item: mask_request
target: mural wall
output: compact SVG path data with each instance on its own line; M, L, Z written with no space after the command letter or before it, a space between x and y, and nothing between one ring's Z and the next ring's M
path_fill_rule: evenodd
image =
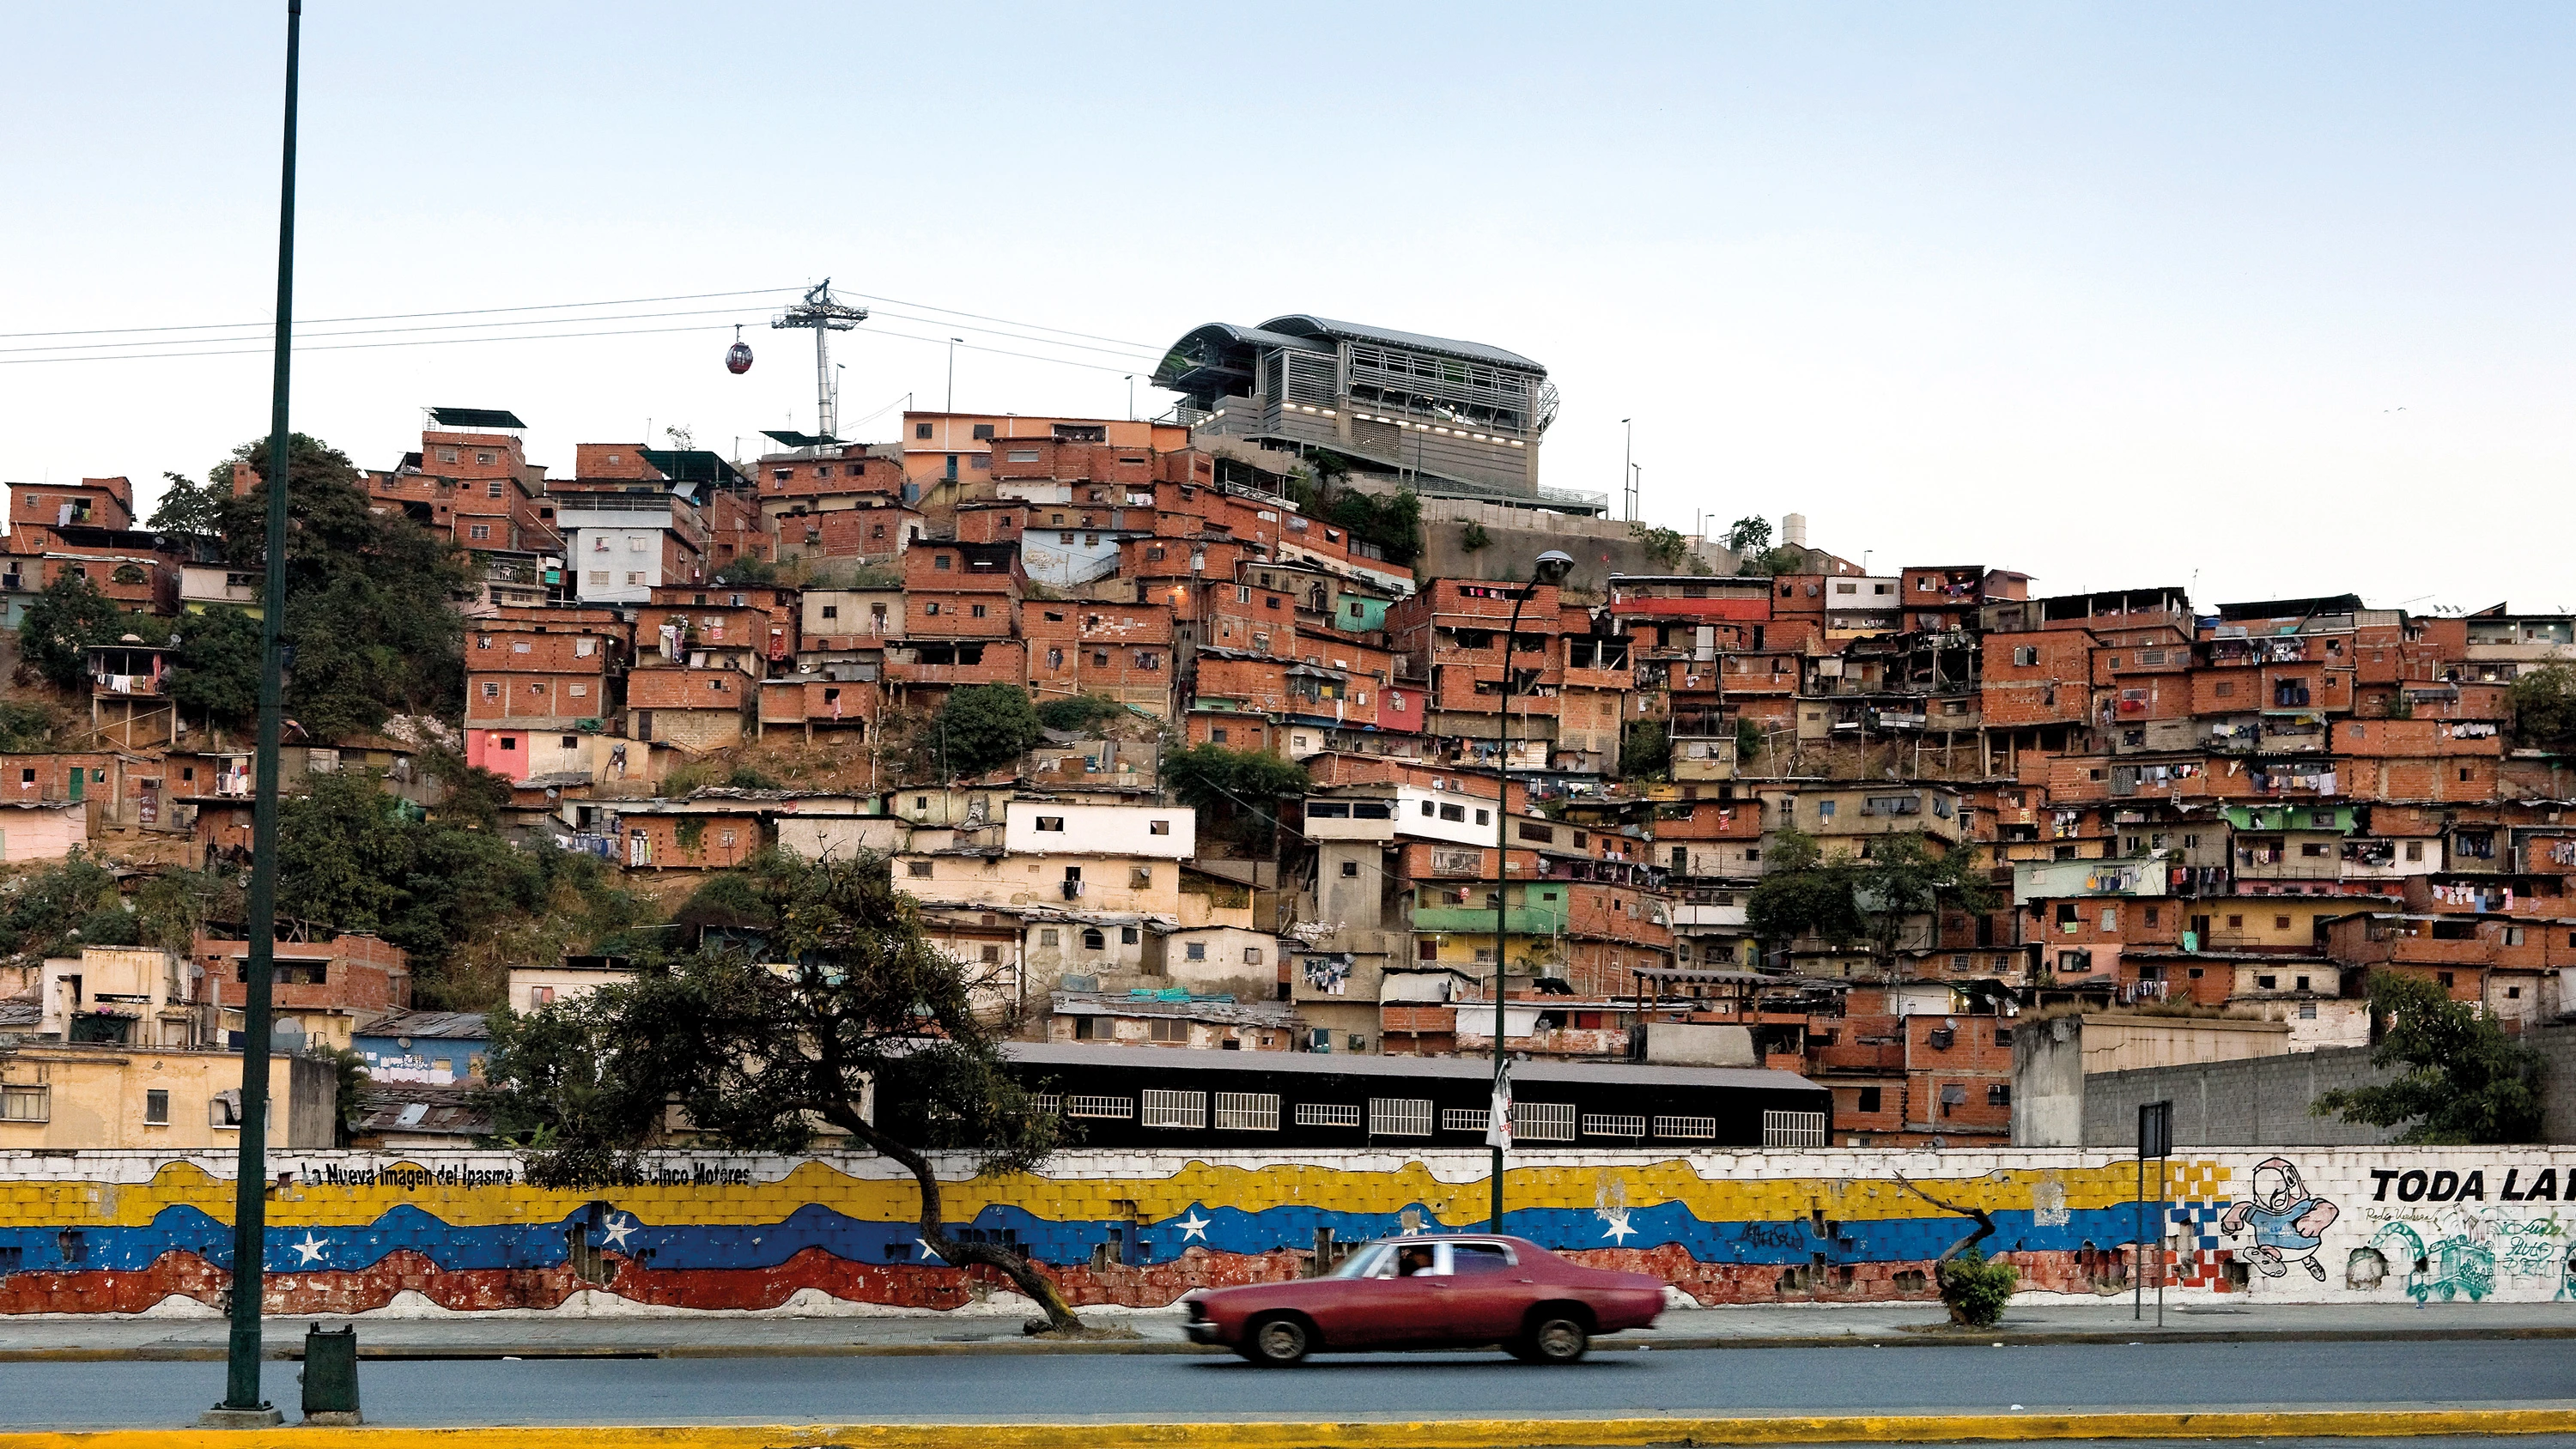
M2198 1155L2166 1165L2163 1208L2136 1205L2137 1163L2099 1153L1855 1151L1519 1156L1508 1177L1509 1230L1593 1264L1653 1271L1701 1303L1930 1298L1929 1263L1972 1224L1907 1187L1990 1211L1999 1231L1987 1246L2019 1267L2026 1291L2076 1296L2127 1292L2139 1227L2161 1240L2170 1288L2284 1301L2531 1300L2571 1296L2571 1237L2560 1199L2576 1195L2576 1150L2370 1148ZM640 1183L589 1193L532 1188L513 1154L278 1154L268 1216L269 1310L278 1314L461 1311L848 1313L1025 1309L997 1276L941 1264L919 1239L913 1182L874 1157L655 1156ZM1482 1227L1487 1194L1482 1151L1273 1156L1070 1152L1041 1173L951 1183L944 1195L951 1224L1020 1248L1048 1267L1077 1306L1163 1307L1192 1287L1299 1275L1320 1245L1416 1231ZM0 1155L0 1312L215 1312L229 1275L233 1191L229 1156L101 1152Z

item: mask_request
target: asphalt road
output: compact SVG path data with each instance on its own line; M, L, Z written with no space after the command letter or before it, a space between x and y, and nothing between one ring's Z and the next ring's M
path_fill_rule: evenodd
M1642 1351L1611 1341L1574 1368L1540 1368L1481 1353L1323 1357L1289 1371L1200 1356L1008 1356L363 1362L363 1405L371 1423L420 1426L591 1423L1177 1420L1464 1417L1704 1416L1777 1412L1970 1412L2298 1407L2496 1406L2576 1403L2576 1356L2563 1341L2483 1341L2090 1345ZM186 1423L221 1395L223 1366L208 1362L0 1363L0 1428L169 1426ZM295 1418L298 1364L266 1364L267 1395Z

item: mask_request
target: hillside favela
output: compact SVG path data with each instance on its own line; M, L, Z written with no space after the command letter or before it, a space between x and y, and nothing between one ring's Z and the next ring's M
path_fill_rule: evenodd
M1376 1449L2200 1442L2576 1443L2576 616L2565 551L2570 209L2576 18L2544 7L1712 6L1319 8L1134 16L982 0L942 8L269 5L25 14L0 358L0 1449Z

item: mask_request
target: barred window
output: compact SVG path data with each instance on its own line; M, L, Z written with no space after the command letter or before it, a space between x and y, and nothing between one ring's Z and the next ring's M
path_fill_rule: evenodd
M1822 1147L1826 1145L1826 1118L1823 1112L1765 1111L1763 1115L1764 1147Z
M1444 1132L1483 1132L1489 1126L1490 1110L1451 1108L1443 1108L1440 1114L1440 1130Z
M1033 1114L1049 1116L1061 1115L1063 1111L1063 1098L1061 1094L1049 1093L1034 1094L1030 1099L1030 1108Z
M1317 1103L1299 1103L1295 1110L1295 1123L1301 1126L1358 1127L1362 1121L1361 1107L1355 1104Z
M1203 1128L1207 1125L1207 1093L1151 1089L1142 1091L1141 1125L1148 1127Z
M1581 1132L1587 1136L1630 1138L1642 1139L1646 1135L1647 1119L1643 1116L1620 1114L1585 1114L1581 1120Z
M1214 1100L1215 1115L1214 1124L1217 1130L1252 1131L1275 1131L1279 1128L1281 1098L1275 1094L1237 1093L1216 1093Z
M1066 1098L1066 1116L1074 1118L1088 1118L1126 1120L1134 1117L1134 1105L1131 1099L1123 1097L1074 1095Z
M1433 1131L1433 1103L1427 1099L1371 1099L1369 1103L1370 1131L1372 1135L1395 1136L1431 1136Z
M1515 1141L1575 1141L1577 1116L1574 1104L1558 1103L1515 1102L1511 1108Z
M1709 1117L1672 1116L1658 1116L1653 1119L1653 1135L1659 1138L1678 1140L1713 1140L1716 1135L1716 1119Z

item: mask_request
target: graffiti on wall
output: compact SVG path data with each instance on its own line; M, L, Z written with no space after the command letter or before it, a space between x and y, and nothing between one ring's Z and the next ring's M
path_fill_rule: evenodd
M1010 1311L1006 1280L934 1260L918 1239L918 1195L907 1173L867 1155L790 1158L673 1153L651 1155L631 1181L576 1192L532 1185L509 1153L280 1153L269 1211L270 1308L281 1313L563 1308L581 1294L603 1294L649 1310L862 1311L861 1305ZM1588 1263L1652 1272L1704 1304L1931 1297L1928 1264L1972 1225L1907 1189L1898 1174L1995 1219L1991 1251L2015 1264L2028 1291L2090 1295L2128 1284L2139 1234L2158 1235L2159 1215L2139 1210L2136 1163L2098 1153L1817 1150L1681 1155L1516 1153L1506 1179L1507 1229ZM1296 1276L1338 1246L1377 1236L1484 1226L1491 1193L1483 1151L1471 1150L1250 1154L1067 1152L1037 1172L978 1178L960 1161L943 1196L957 1230L1024 1252L1079 1306L1164 1307L1191 1288ZM2171 1161L2162 1187L2163 1283L2190 1291L2252 1291L2311 1302L2357 1293L2465 1300L2570 1298L2569 1223L2557 1206L2569 1170L2541 1149L2432 1149L2393 1163L2380 1148L2303 1154L2221 1153ZM229 1157L0 1153L0 1312L140 1312L178 1300L220 1304L231 1258Z
M2232 1204L2220 1222L2224 1235L2249 1237L2250 1245L2240 1250L2259 1272L2275 1279L2286 1275L2290 1263L2298 1264L2313 1280L2324 1282L2328 1274L2315 1255L2323 1243L2323 1235L2340 1214L2335 1205L2308 1193L2297 1168L2285 1159L2273 1156L2256 1166L2249 1196Z

